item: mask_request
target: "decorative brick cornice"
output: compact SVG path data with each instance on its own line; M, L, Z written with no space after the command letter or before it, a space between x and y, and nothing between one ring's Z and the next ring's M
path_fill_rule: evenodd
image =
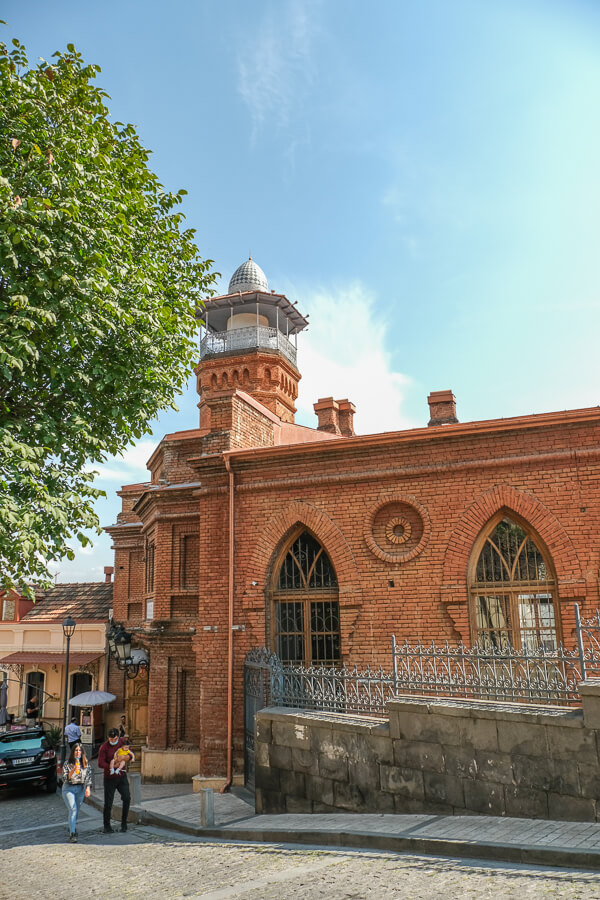
M249 570L250 577L263 584L273 563L274 556L292 528L299 524L303 524L314 533L328 554L335 569L339 583L340 599L355 602L362 602L362 591L358 568L351 549L345 537L339 528L323 511L308 503L296 499L284 509L274 514L262 529L256 547Z
M489 520L501 510L505 509L508 515L514 513L532 527L544 543L551 557L557 575L559 599L563 599L586 596L586 585L577 554L569 536L554 514L533 495L504 484L495 487L480 497L466 509L449 539L444 560L441 593L442 601L448 603L468 603L467 569L475 540Z

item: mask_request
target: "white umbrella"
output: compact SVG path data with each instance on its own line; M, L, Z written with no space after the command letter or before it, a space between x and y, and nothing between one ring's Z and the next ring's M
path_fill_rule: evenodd
M92 707L111 702L116 699L116 695L108 692L95 690L81 693L77 695L69 700L69 705L80 707ZM89 758L91 762L91 756L93 749L93 724L92 726L92 741L90 747Z
M69 700L69 705L81 707L91 707L111 702L116 699L116 695L108 692L98 691L87 691L79 694Z

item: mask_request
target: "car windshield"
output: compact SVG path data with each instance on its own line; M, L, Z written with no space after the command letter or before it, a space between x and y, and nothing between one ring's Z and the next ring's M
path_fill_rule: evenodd
M28 750L39 750L42 746L42 735L20 735L17 734L4 737L0 742L0 752Z

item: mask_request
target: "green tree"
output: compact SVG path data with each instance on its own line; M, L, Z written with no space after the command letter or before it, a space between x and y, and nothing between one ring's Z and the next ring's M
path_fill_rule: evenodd
M10 46L0 44L0 441L0 582L7 586L48 579L48 562L73 555L69 545L75 537L87 544L84 529L97 528L90 463L99 463L149 431L149 422L162 409L174 406L173 398L187 378L197 352L195 311L212 288L211 260L201 260L190 229L185 229L179 205L185 192L166 193L148 166L149 156L133 126L110 121L106 94L93 84L100 67L86 64L71 43L51 61L30 68L24 47L16 38Z

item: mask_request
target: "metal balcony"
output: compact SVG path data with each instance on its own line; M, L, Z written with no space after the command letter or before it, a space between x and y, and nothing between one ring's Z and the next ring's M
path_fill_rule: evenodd
M297 348L275 327L259 325L241 328L237 328L222 332L206 333L200 343L200 358L223 354L231 354L248 350L261 349L271 351L279 351L296 367Z

